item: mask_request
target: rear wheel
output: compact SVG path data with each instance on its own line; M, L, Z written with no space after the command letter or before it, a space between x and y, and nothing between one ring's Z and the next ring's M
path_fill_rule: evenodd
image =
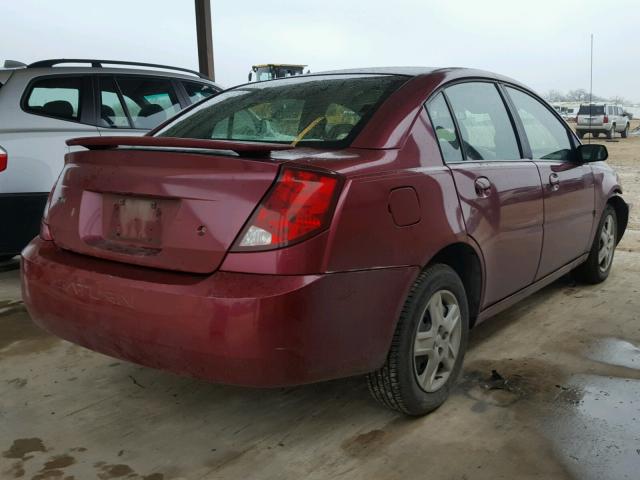
M606 135L607 139L612 139L614 136L615 129L615 125L616 124L612 125L611 129L607 131Z
M622 130L621 136L622 138L626 138L628 137L629 129L629 125L628 123L623 131Z
M613 261L614 253L617 242L617 219L615 209L609 204L605 209L601 218L596 236L594 240L588 257L586 261L576 269L575 273L580 280L593 284L603 282L609 275Z
M584 132L580 131L578 131L577 134L580 139L583 139L585 134Z
M467 300L463 284L455 271L446 265L436 264L426 269L418 278L410 290L397 325L387 359L382 368L368 375L368 383L371 394L382 405L409 415L423 415L439 407L447 398L451 388L460 372L467 344L469 323Z
M595 132L594 134L593 132L593 137L596 138L598 138L600 134L599 132Z

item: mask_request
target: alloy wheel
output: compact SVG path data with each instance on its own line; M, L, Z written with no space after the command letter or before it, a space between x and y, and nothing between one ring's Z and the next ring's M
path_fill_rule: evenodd
M601 232L599 241L598 258L598 264L601 271L604 272L609 268L612 260L615 247L615 222L612 215L608 215L605 219Z
M439 290L432 295L423 312L416 332L413 351L414 363L414 372L418 383L425 392L434 392L440 389L447 381L453 370L460 349L461 339L461 315L459 303L454 294L447 290Z

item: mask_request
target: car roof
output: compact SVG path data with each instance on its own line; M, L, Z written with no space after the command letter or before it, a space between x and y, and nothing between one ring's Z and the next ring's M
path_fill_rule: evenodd
M332 70L311 73L310 75L348 74L379 74L396 75L415 76L428 74L440 69L436 67L404 66L399 66L395 67L391 66L389 67L376 67L356 68Z
M387 67L372 67L334 70L317 72L306 74L304 76L344 74L399 75L414 77L443 74L453 79L476 78L481 78L510 83L526 88L528 90L532 90L528 87L515 79L503 75L488 71L477 69L461 67L434 67L412 66L391 66Z
M86 74L122 74L135 75L156 76L181 79L202 83L206 83L216 85L219 89L223 88L210 80L186 73L182 73L154 68L107 67L92 67L88 66L84 67L78 67L54 66L52 67L31 67L27 68L23 67L6 69L0 69L0 79L7 79L14 74L32 78L40 76L51 75Z

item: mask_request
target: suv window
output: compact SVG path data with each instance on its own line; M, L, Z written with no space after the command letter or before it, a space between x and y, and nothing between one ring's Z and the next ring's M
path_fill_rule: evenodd
M506 87L524 127L528 142L532 152L533 159L558 160L570 160L572 148L566 128L542 103L524 92L510 87Z
M445 90L458 124L463 142L463 148L468 160L515 160L521 158L514 130L503 101L495 85L491 83L481 82L469 82L451 86Z
M197 82L183 81L182 83L190 100L190 103L195 103L205 98L207 98L217 93L216 89L210 85L202 83Z
M144 129L151 129L181 110L177 95L170 80L162 79L126 76L116 77L116 78L135 128Z
M454 123L444 97L442 93L439 93L427 103L426 107L430 118L445 162L459 162L463 159L461 150Z
M55 77L37 80L33 83L28 93L25 108L29 112L49 116L66 120L78 120L80 116L81 106L80 100L83 80L79 77Z
M578 115L604 115L605 112L604 105L582 104L579 109Z
M119 97L115 82L112 77L100 77L100 103L101 101L100 111L99 126L115 128L130 128L130 124L126 114L125 110Z

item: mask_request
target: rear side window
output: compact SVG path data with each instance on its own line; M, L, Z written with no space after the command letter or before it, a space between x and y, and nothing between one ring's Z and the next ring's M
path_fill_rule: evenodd
M131 117L134 128L145 129L151 129L175 114L181 110L177 95L170 80L154 78L123 76L116 78L128 111Z
M30 90L28 91L24 108L28 112L48 116L65 120L79 120L81 111L82 85L82 78L78 77L54 77L37 80L31 84Z
M426 107L434 129L441 151L444 161L448 163L462 161L463 158L458 137L457 136L454 123L444 97L441 92L427 103Z
M202 83L186 81L182 82L191 103L195 103L205 98L207 98L217 93L216 89L210 85Z
M458 84L450 87L445 91L457 120L463 142L463 148L468 160L492 161L497 160L515 160L521 158L514 130L502 99L495 85L491 83L470 82Z
M525 131L534 159L553 160L569 160L572 153L572 148L566 128L544 105L529 95L519 90L509 87L505 87L514 104Z

